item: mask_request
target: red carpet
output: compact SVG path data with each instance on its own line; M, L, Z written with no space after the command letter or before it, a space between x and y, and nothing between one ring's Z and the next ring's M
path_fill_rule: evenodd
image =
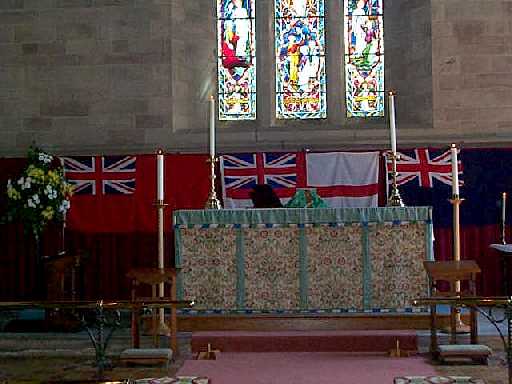
M192 352L205 351L209 342L213 349L217 349L223 352L387 352L391 349L396 347L396 341L399 341L400 349L410 351L417 351L416 331L389 330L361 331L349 331L290 331L260 332L238 331L220 331L198 332L193 333L191 342Z
M188 360L178 372L178 376L205 376L210 378L212 384L379 384L393 384L393 377L411 375L435 375L435 370L426 360L420 357L404 358L390 358L383 356L349 356L345 353L301 352L297 353L220 353L217 360Z

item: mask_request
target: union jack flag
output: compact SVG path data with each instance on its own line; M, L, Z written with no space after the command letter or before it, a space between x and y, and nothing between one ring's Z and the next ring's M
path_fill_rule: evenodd
M136 184L135 178L136 164L136 157L132 156L94 156L90 157L62 157L65 175L68 181L74 185L74 194L81 195L110 195L123 194L128 195L134 193Z
M447 150L438 155L432 155L427 148L417 148L411 154L398 153L399 157L397 161L397 185L403 185L417 178L420 187L429 188L433 188L434 185L433 180L435 179L443 183L451 186L453 181L452 176L452 162L450 150ZM392 163L388 156L387 167L388 173L392 171ZM462 173L463 168L460 160L458 160L458 166L459 174ZM391 183L390 177L387 183ZM460 179L458 183L463 183Z
M293 196L297 187L300 187L303 179L303 164L299 164L301 160L298 161L299 155L295 153L244 153L240 154L223 155L221 158L221 166L224 200L226 207L242 207L251 206L250 193L253 187L257 184L269 184L280 198L289 198Z

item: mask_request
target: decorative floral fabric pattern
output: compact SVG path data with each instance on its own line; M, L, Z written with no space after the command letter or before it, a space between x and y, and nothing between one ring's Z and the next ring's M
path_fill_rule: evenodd
M371 270L371 307L388 308L397 308L410 307L413 299L427 294L428 284L427 276L422 263L426 258L426 244L425 233L427 229L425 223L409 223L403 225L381 224L369 226L369 235Z
M217 228L201 229L181 229L181 242L183 290L184 298L193 298L196 302L195 307L199 309L206 308L211 309L236 308L236 282L237 278L236 259L236 232L231 229Z
M276 229L244 229L244 249L247 251L245 255L245 281L246 307L254 309L291 309L298 308L300 303L299 280L299 232L297 228L280 228Z
M314 227L306 228L308 268L308 306L312 308L347 308L362 309L363 303L363 290L362 259L361 228L360 224L341 227Z

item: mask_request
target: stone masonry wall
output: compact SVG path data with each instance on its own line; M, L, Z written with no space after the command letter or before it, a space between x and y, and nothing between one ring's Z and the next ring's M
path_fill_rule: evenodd
M510 145L512 135L512 2L500 0L432 0L432 72L434 92L433 108L435 140L446 141L454 137L466 143L493 146Z
M203 152L207 151L208 111L208 96L216 90L216 29L214 0L0 0L0 156L22 156L31 142L58 154L125 153L149 153L160 147L169 152ZM275 119L274 86L273 0L257 0L258 119L251 122L217 122L219 151L293 150L307 148L314 150L376 148L389 147L387 122L385 118L363 119L346 119L344 107L343 26L340 17L343 13L343 0L326 0L327 75L328 79L328 118L324 120L284 121ZM434 125L432 102L432 45L430 26L432 13L430 0L386 0L385 7L386 88L398 90L397 117L399 145L411 146L445 133L444 125L440 125L438 103ZM433 0L438 9L457 0Z

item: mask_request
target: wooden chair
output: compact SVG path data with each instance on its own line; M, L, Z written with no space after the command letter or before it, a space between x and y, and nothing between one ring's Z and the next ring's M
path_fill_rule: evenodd
M475 261L471 260L463 260L459 261L425 261L424 266L430 279L431 296L456 296L467 297L476 296L476 275L482 271ZM487 362L487 358L491 351L487 346L482 345L478 345L478 334L477 313L475 308L470 308L469 330L470 334L470 345L456 345L457 341L457 316L458 308L452 307L450 311L450 345L440 346L437 339L437 309L436 305L431 305L431 336L430 351L435 358L439 358L442 362L446 357L468 357L477 362ZM447 282L449 287L448 291L440 291L438 288L441 281ZM460 281L460 287L463 287L463 282L467 282L468 288L464 290L457 291L457 281Z
M135 303L142 303L148 299L160 299L164 302L174 300L176 300L176 269L172 268L139 268L130 270L126 276L131 279L132 283L131 300ZM176 308L171 308L168 324L168 328L170 341L170 347L174 353L178 353L177 336L177 325ZM140 309L135 309L132 313L132 348L140 348ZM155 348L159 347L159 342L160 325L158 311L154 311L152 315L152 327L153 341ZM150 285L152 290L151 298L139 296L138 289L141 284ZM159 285L164 283L164 297L159 297Z

